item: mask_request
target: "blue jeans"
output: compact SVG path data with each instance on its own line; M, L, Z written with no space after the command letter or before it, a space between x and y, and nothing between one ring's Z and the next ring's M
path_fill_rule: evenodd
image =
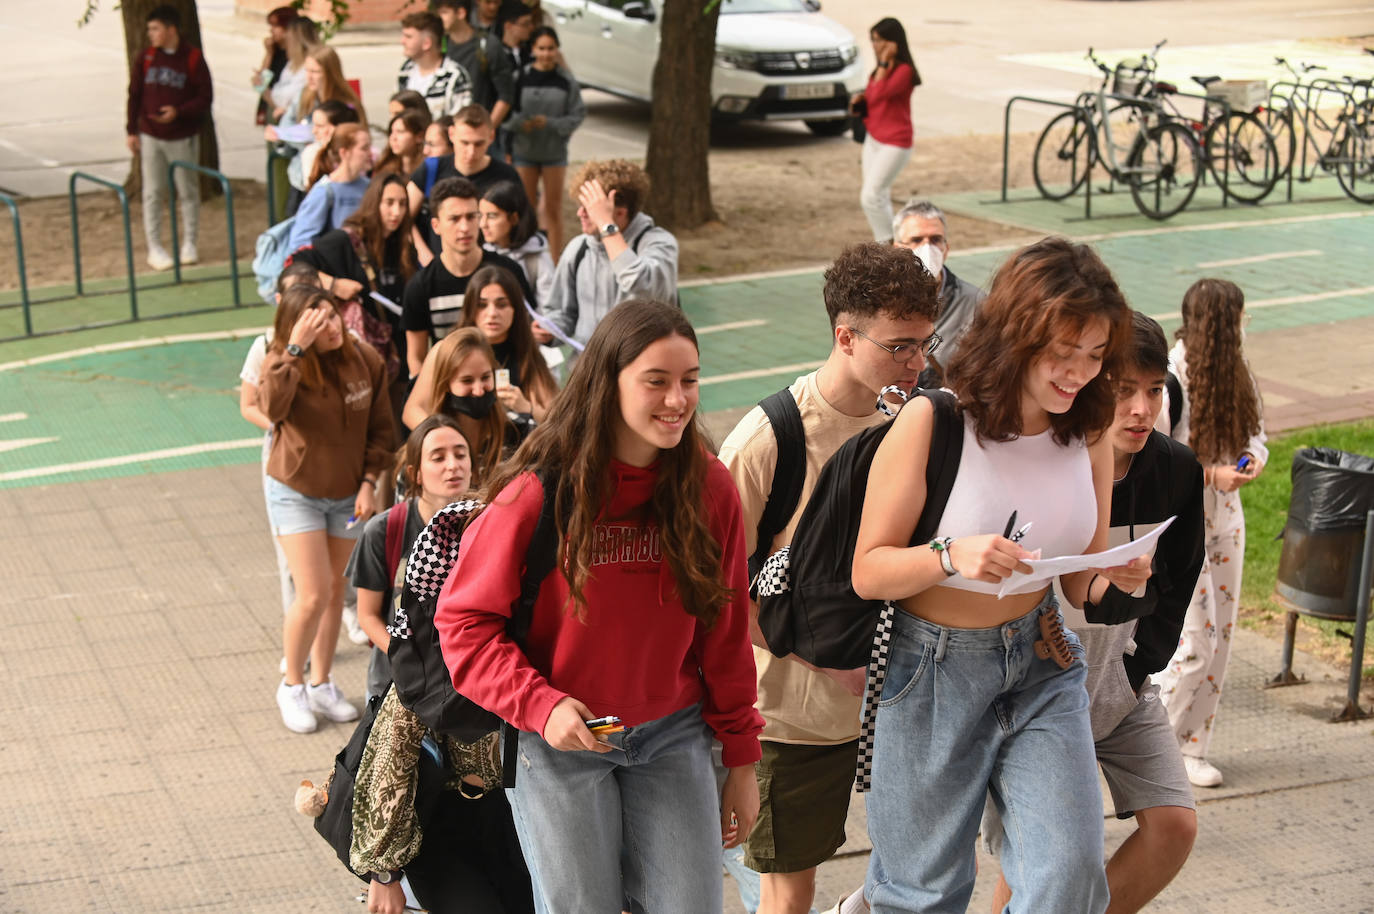
M1049 592L1037 608L1010 623L987 629L956 629L935 625L900 611L896 613L890 663L877 714L872 788L867 804L872 852L865 890L875 914L965 912L975 879L975 840L986 796L990 793L1006 825L1001 867L1014 893L1007 911L1100 914L1109 902L1104 866L1104 829L1081 645L1071 634L1068 641L1078 660L1066 670L1036 656L1032 645L1040 636L1038 616L1059 609Z
M697 704L659 719L629 728L609 739L617 748L608 753L554 751L538 734L520 734L516 787L509 794L517 830L536 889L537 906L552 914L617 914L629 897L653 914L720 914L723 898L719 804L711 758L712 733L703 720Z

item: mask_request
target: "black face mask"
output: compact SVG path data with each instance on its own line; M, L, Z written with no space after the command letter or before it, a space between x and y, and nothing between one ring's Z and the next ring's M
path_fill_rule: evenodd
M480 396L459 396L450 392L445 395L444 402L444 412L459 413L475 419L484 419L489 415L496 401L496 394L494 389L490 389Z

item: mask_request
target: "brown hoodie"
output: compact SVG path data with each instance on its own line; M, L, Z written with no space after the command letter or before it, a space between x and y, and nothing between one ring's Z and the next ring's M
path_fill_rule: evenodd
M319 389L302 385L299 359L280 351L269 351L263 363L257 394L258 405L274 424L272 444L267 466L268 475L305 496L336 499L355 496L365 476L375 480L390 462L393 445L393 424L383 361L369 345L354 340L351 358L340 353L336 372Z

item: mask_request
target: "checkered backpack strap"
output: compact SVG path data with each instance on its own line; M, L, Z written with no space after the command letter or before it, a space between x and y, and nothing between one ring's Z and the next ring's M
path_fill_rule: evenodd
M863 703L856 773L856 790L861 793L867 792L871 786L877 706L881 696L889 662L894 618L896 610L891 602L886 602L880 614L867 673Z
M443 585L457 557L462 533L468 520L483 505L480 501L468 499L453 503L436 512L414 543L406 568L406 587L422 602L435 597ZM387 627L392 638L410 639L412 633L404 604L397 608L394 622Z

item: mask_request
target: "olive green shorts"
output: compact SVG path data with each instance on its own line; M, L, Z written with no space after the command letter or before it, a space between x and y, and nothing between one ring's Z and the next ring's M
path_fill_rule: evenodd
M760 873L792 873L814 868L832 856L844 842L846 818L855 780L858 741L826 746L788 744L762 740L762 756L756 767L761 802L759 817L744 846L746 865Z

